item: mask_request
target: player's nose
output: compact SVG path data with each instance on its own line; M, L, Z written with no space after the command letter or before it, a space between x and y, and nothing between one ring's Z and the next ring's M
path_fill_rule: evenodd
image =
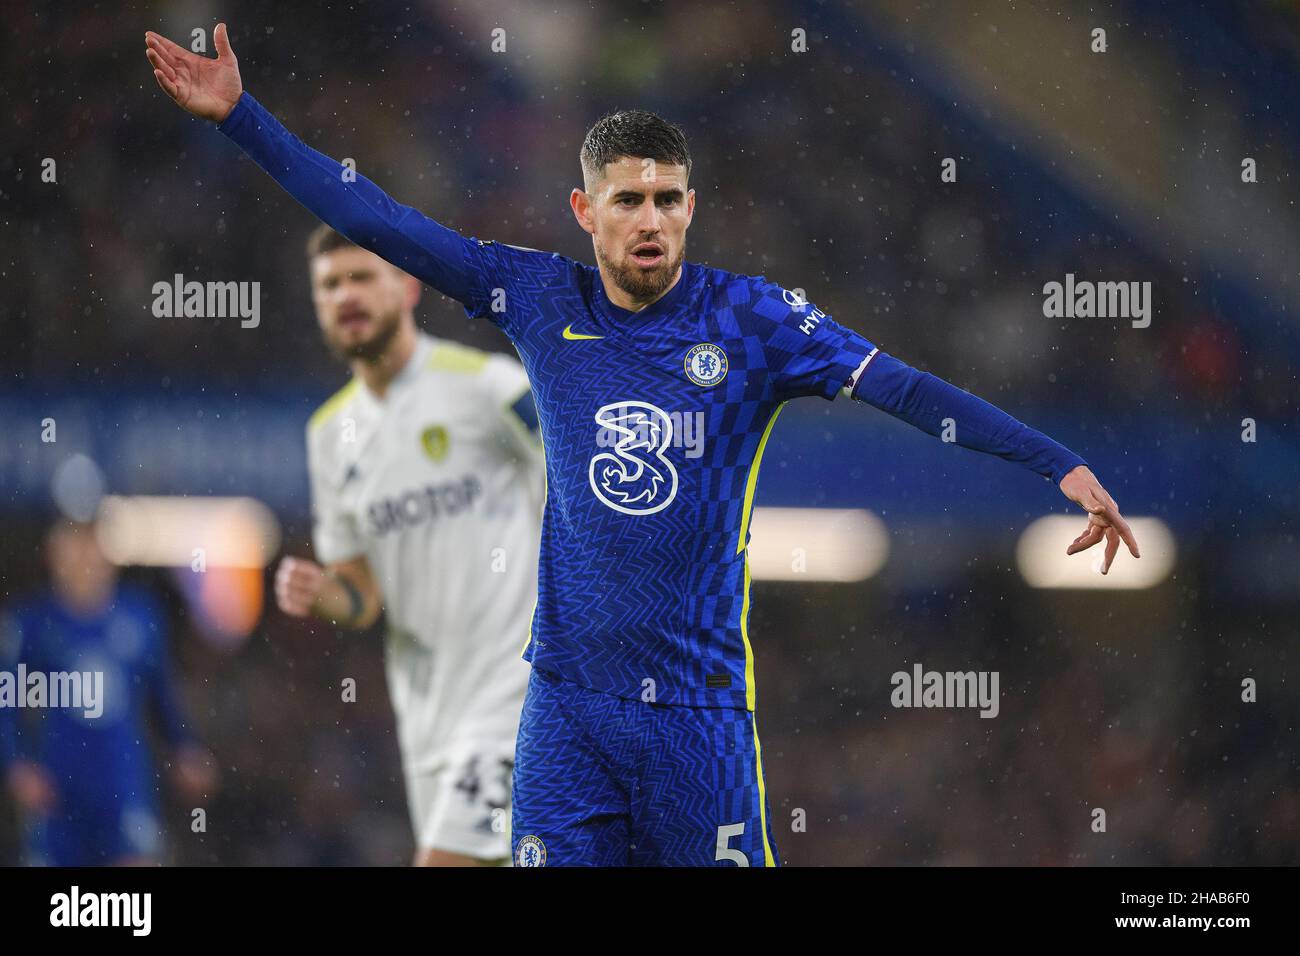
M641 234L650 234L657 233L660 228L660 214L657 204L653 202L641 203L636 225Z
M359 290L353 284L345 282L338 285L333 291L333 300L335 304L340 306L357 304L360 300Z

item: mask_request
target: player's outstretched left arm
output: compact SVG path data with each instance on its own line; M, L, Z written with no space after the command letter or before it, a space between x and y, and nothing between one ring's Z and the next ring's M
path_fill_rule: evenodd
M846 387L854 399L868 403L936 437L951 429L951 439L957 444L1013 461L1052 480L1065 496L1089 513L1088 527L1067 547L1067 554L1075 554L1103 541L1107 543L1100 570L1107 574L1122 541L1134 558L1140 557L1137 541L1113 498L1105 491L1082 457L983 400L931 374L916 369L883 352L876 351Z
M1107 573L1122 541L1135 559L1140 557L1138 545L1130 527L1121 515L1118 506L1086 465L1079 465L1069 472L1059 484L1062 493L1089 513L1089 525L1066 550L1071 555L1091 547L1104 539L1106 546L1101 568L1103 574Z

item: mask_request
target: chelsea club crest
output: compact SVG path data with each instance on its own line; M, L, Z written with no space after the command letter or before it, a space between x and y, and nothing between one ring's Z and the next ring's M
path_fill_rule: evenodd
M684 369L687 376L693 383L703 387L712 387L718 385L725 379L728 369L728 360L725 352L719 347L710 343L702 343L691 348L685 356Z
M522 838L518 845L515 856L515 866L520 867L542 867L546 865L547 853L545 846L541 839L533 835L529 835Z

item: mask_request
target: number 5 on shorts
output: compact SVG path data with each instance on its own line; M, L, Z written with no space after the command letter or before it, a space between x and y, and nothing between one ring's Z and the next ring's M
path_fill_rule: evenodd
M749 867L750 863L748 858L744 852L729 846L730 839L735 836L743 836L745 828L745 822L735 823L736 824L720 825L718 828L715 861L729 860L740 866Z

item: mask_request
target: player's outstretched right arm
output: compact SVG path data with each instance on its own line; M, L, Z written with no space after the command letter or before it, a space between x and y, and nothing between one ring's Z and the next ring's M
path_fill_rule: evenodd
M472 252L475 243L408 206L397 203L368 179L308 146L292 134L244 90L224 22L215 31L216 60L200 56L153 32L146 33L146 53L160 87L180 106L197 117L211 120L300 203L348 238L456 300L471 306L478 284Z

